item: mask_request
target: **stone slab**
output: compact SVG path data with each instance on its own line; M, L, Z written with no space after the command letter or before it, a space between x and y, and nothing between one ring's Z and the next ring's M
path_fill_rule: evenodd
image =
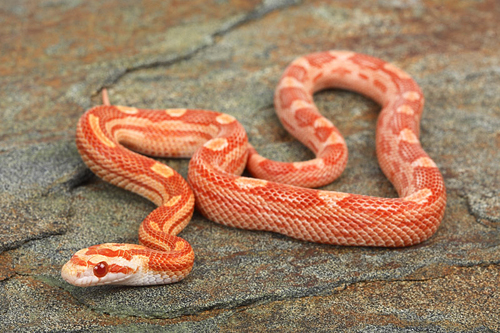
M87 2L76 0L40 1L0 3L0 187L0 331L8 331L207 331L278 331L427 332L499 331L500 203L500 106L499 5L495 0L450 2L401 0L357 1L189 1L181 2L127 1ZM395 63L413 76L422 87L427 101L421 124L422 145L442 170L449 195L445 217L435 236L422 244L402 249L349 248L306 243L275 234L232 229L210 222L197 213L181 235L191 243L197 255L194 270L183 282L172 285L140 288L104 287L81 289L66 284L59 275L61 265L78 249L100 242L137 242L137 227L155 205L135 195L105 183L91 174L80 159L73 140L77 119L87 108L100 103L99 91L106 86L114 103L147 108L187 107L217 110L235 116L245 127L252 143L264 156L283 161L307 160L313 155L283 129L272 109L273 90L286 65L300 55L327 49L347 49L370 54ZM345 174L324 189L388 197L397 195L379 168L375 155L374 132L380 106L357 94L344 91L325 91L314 95L318 107L343 132L350 152ZM188 160L162 160L186 177Z

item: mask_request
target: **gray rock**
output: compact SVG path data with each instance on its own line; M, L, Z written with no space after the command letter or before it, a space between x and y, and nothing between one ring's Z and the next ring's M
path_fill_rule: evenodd
M0 3L0 60L0 266L0 331L270 331L435 332L500 331L499 275L500 121L500 58L498 54L498 8L493 1L429 2L416 1L336 2L282 0L257 2L200 1L164 3L83 2L79 1L11 2ZM272 233L232 229L210 222L197 213L181 235L192 244L196 254L194 270L184 281L172 285L137 288L112 287L76 288L62 281L60 267L78 249L102 242L137 242L137 226L155 206L144 199L99 180L84 166L73 142L76 122L85 109L100 103L99 91L106 86L113 103L148 108L186 107L216 110L234 115L245 127L252 143L264 156L283 161L307 160L313 155L284 130L274 113L272 104L274 88L288 62L299 56L324 49L348 49L369 54L391 61L411 74L421 86L427 99L421 126L422 146L441 168L447 186L448 202L445 217L435 236L422 244L404 249L385 249L329 246L303 242ZM350 158L344 175L324 189L395 198L396 192L379 169L375 154L374 132L380 106L356 93L326 90L314 96L319 109L336 124L347 140ZM188 160L162 160L186 177Z

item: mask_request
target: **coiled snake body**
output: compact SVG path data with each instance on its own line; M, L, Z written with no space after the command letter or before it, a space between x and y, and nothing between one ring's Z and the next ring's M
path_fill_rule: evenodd
M103 105L88 110L78 122L76 138L78 150L87 166L102 179L148 198L159 206L142 223L139 230L140 245L107 243L80 250L63 266L62 275L66 281L79 286L107 284L142 285L171 283L183 279L192 269L195 254L188 242L176 236L188 223L192 215L195 203L200 212L212 221L237 228L278 232L301 240L340 245L400 247L423 242L435 232L443 217L446 201L444 181L436 165L421 147L419 140L419 126L424 100L420 87L405 72L377 58L346 51L330 51L307 55L296 60L286 69L275 92L275 105L279 118L286 129L316 154L316 158L310 161L291 163L273 162L262 157L250 146L244 128L232 116L212 111L184 109L146 110L130 107ZM333 124L318 112L312 97L315 91L331 87L352 90L372 98L382 106L377 125L376 138L377 155L381 168L399 193L400 198L381 198L354 194L316 190L302 187L318 187L329 183L339 176L347 163L347 149L343 138ZM151 156L192 157L189 165L188 182L168 166L130 150ZM257 178L240 177L245 167Z

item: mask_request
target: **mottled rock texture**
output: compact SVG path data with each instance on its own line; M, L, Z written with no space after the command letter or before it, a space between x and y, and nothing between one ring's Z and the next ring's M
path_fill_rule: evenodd
M417 0L339 1L257 0L127 1L40 0L0 2L0 252L0 331L78 331L97 330L233 331L474 332L500 331L500 52L500 4L497 0L423 1ZM329 49L346 49L366 53L393 62L413 76L426 94L426 108L421 124L422 145L444 174L448 192L448 204L443 224L428 242L402 250L328 246L297 241L277 234L232 229L210 222L197 213L181 235L191 243L197 255L194 270L181 284L140 288L105 287L81 289L66 284L59 275L61 265L78 249L100 242L136 242L138 224L154 207L149 201L100 181L83 165L73 141L77 119L86 109L99 103L100 90L107 87L113 103L148 108L184 107L212 109L232 114L245 126L252 144L266 156L285 161L306 160L313 155L286 133L274 113L272 103L273 90L286 64L302 54ZM359 95L343 91L325 91L314 96L319 109L337 125L348 143L350 158L345 174L325 189L380 196L396 197L395 190L379 169L375 155L374 134L379 105ZM163 160L186 176L188 160Z

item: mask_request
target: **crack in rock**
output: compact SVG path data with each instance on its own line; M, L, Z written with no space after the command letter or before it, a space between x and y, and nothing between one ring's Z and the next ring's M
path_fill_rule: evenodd
M246 14L231 18L217 30L204 38L201 44L176 55L169 55L152 59L138 60L134 63L130 65L121 66L113 63L96 65L105 68L100 69L93 65L89 66L89 76L85 82L75 84L70 87L62 99L72 101L86 109L91 108L91 103L88 97L89 94L95 96L99 94L103 88L108 87L115 84L128 74L139 70L165 66L170 66L183 61L189 60L202 51L217 44L217 38L221 37L242 25L257 20L274 11L281 10L301 3L301 0L264 0L262 4L253 10Z
M469 211L476 219L479 223L485 226L492 228L499 229L500 227L500 192L498 191L484 189L483 193L471 193L467 194L467 202L469 207Z

